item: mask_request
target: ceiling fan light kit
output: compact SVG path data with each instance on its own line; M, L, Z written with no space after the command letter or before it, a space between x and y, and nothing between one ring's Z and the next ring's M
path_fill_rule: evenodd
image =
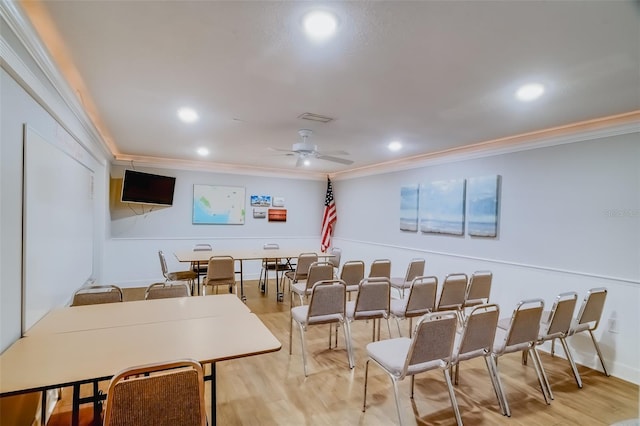
M317 145L308 141L308 139L313 133L313 131L309 129L301 129L297 131L302 140L301 142L294 143L291 150L285 150L275 149L279 151L285 151L287 155L297 155L296 167L300 167L302 165L309 165L309 158L315 158L347 165L353 164L352 160L345 159L328 155L319 151Z

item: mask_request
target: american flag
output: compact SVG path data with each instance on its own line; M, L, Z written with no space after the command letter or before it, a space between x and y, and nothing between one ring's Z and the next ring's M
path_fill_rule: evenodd
M321 238L321 251L324 252L331 246L331 236L333 232L333 226L337 219L337 212L333 194L331 181L328 176L327 181L327 188L324 205L324 211L322 223Z

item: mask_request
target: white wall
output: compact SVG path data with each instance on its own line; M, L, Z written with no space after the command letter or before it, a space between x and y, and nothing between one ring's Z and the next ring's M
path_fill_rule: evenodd
M429 166L406 171L335 181L334 186L339 219L336 229L335 244L343 248L343 260L362 259L367 263L376 258L391 258L393 275L403 276L410 257L427 258L426 274L438 276L441 281L447 273L489 270L494 272L493 300L501 305L503 315L508 316L517 302L523 298L542 297L549 308L559 292L577 291L581 302L588 288L605 286L609 291L602 324L596 332L612 374L636 383L640 381L640 342L638 333L640 292L640 146L636 133L602 139ZM437 180L493 175L501 175L499 235L495 238L476 238L405 232L399 230L400 186ZM579 363L596 368L599 364L585 336L571 337L570 342Z
M176 250L191 250L196 243L210 243L216 250L251 249L261 248L265 242L277 242L282 247L319 249L319 238L326 185L326 181L236 175L169 169L146 168L136 166L136 170L176 177L174 200L172 207L153 207L134 204L122 204L118 202L119 192L111 193L110 214L111 237L106 240L104 266L106 282L124 287L143 286L163 279L157 254L159 249L165 252L170 271L189 268L186 264L180 265L172 254ZM193 184L240 186L245 188L246 202L246 216L244 225L192 225ZM287 215L287 222L270 222L266 219L254 219L249 199L250 195L267 195L284 198ZM245 266L245 278L256 278L259 271L259 262L247 262ZM115 179L122 178L124 167L114 166L110 175Z

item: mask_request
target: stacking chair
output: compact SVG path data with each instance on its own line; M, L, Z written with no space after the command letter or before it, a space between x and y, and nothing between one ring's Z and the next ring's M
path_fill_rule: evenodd
M368 277L371 278L381 277L390 278L391 270L391 261L388 259L378 259L373 261L370 267L370 271Z
M72 301L71 306L77 306L108 303L121 302L123 301L123 292L118 286L112 285L95 285L81 288L75 292Z
M341 248L336 247L332 247L329 252L332 256L327 258L327 261L331 263L332 264L337 276L337 271L339 270L341 262L342 250Z
M464 319L462 308L465 300L467 285L467 275L463 273L456 273L452 274L449 274L445 277L435 311L441 311L454 310L458 313L461 324Z
M204 376L202 367L198 362L191 360L180 360L172 362L152 364L126 369L115 375L110 382L107 395L104 423L105 426L176 426L205 426L207 421L204 398Z
M269 258L265 258L262 262L262 266L258 282L259 287L261 292L268 293L268 275L269 271L276 271L276 280L278 280L277 272L281 271L284 275L285 271L291 270L290 263L287 262L280 259ZM277 250L280 248L278 243L267 243L263 245L263 250Z
M544 311L542 316L537 344L540 345L547 341L557 339L561 341L565 354L571 366L578 387L582 389L582 382L571 352L567 344L566 339L569 333L577 300L577 293L573 292L566 292L558 295L555 300L551 311ZM523 351L523 363L526 364L528 351ZM553 395L550 387L547 382L550 396L553 400Z
M485 362L494 391L501 409L504 413L503 401L501 396L503 393L499 383L496 379L496 367L495 360L491 355L495 337L499 316L499 307L495 304L487 304L474 307L466 318L461 330L456 336L456 340L453 353L452 364L454 371L454 383L457 385L459 381L459 368L461 362L470 360L479 357L483 357Z
M424 275L425 259L421 258L413 258L410 262L407 268L407 271L404 277L391 277L391 286L396 289L400 292L401 298L404 298L405 290L410 287L414 278L419 277Z
M174 282L170 283L156 283L149 285L145 291L145 300L169 298L180 297L186 297L191 296L190 288L187 284L179 282Z
M471 276L466 291L463 308L470 308L481 304L485 304L489 302L492 279L492 273L489 271L476 271Z
M570 336L583 332L588 331L599 359L605 375L610 376L605 364L600 348L593 333L598 327L602 314L607 294L607 288L594 288L590 289L584 299L578 314L572 323L569 333ZM554 348L552 343L552 354Z
M332 280L334 277L333 265L328 262L313 262L308 269L308 273L304 281L291 284L290 289L291 301L289 306L293 307L294 294L298 295L300 299L300 305L304 304L305 299L309 297L313 286L316 282L321 281Z
M199 262L191 262L191 270L195 272L200 276L206 275L208 264L203 264ZM194 245L193 251L199 251L197 252L206 251L212 252L212 248L211 244L203 243Z
M311 297L308 305L302 305L291 308L291 318L289 342L290 356L292 353L292 330L294 321L298 324L300 331L303 359L304 370L305 378L308 374L305 341L304 335L308 327L312 325L327 324L331 324L335 323L343 326L347 351L349 367L354 369L350 328L345 314L346 292L345 282L338 280L323 280L315 283L311 289ZM331 336L330 338L330 348L331 346Z
M414 375L434 369L442 369L448 389L451 402L458 425L462 425L462 422L457 402L451 381L450 366L457 325L457 314L451 311L446 312L426 314L418 320L412 338L401 337L369 343L366 348L368 357L365 367L363 413L366 409L366 403L369 361L373 361L388 374L392 382L397 412L400 424L403 424L398 392L398 382L402 380L407 376L411 376L411 398L414 398Z
M348 261L343 264L340 275L340 279L345 282L346 286L346 290L348 295L348 299L351 300L351 293L357 292L359 284L364 277L365 265L363 261L357 260Z
M194 293L194 289L195 281L198 277L198 274L192 270L183 271L169 272L167 266L166 259L162 251L159 251L158 253L162 271L163 275L167 281L188 281L191 286L191 293Z
M372 341L379 340L380 336L380 319L386 319L389 336L391 336L390 328L388 319L390 314L390 283L388 278L382 277L366 278L360 282L357 296L355 301L348 301L346 305L346 311L347 319L351 322L358 320L372 320L373 326L373 330ZM376 319L378 324L376 334Z
M409 287L409 294L407 298L399 299L391 299L390 304L391 316L396 320L399 336L402 336L399 320L408 318L409 322L410 338L412 330L412 319L433 311L435 308L438 278L434 276L425 277L417 277L413 279Z
M496 367L495 374L496 381L501 392L503 414L510 417L511 413L500 377L497 361L499 357L505 354L522 351L527 351L533 360L535 369L545 402L550 405L550 398L546 384L548 383L536 346L544 304L543 299L528 299L518 303L511 317L499 320L492 352Z
M290 288L294 284L307 279L307 275L311 264L318 261L318 255L315 253L302 253L297 257L295 269L287 271L285 274L285 276L290 283ZM284 290L284 284L283 286L283 292Z
M237 290L235 276L235 261L233 257L229 256L212 256L209 260L207 274L204 279L202 294L205 295L207 286L212 286L212 291L215 286L217 295L219 285L225 285L229 287L229 293L233 293L234 287L237 295Z

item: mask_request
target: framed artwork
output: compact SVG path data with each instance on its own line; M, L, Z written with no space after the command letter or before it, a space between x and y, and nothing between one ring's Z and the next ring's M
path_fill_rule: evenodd
M253 208L253 218L263 219L266 218L267 214L266 210Z
M243 187L193 184L193 209L192 224L245 224L245 188Z
M419 198L419 185L409 185L407 186L402 186L400 190L400 230L407 231L417 232L418 228L418 210L419 206L418 202Z
M474 177L467 180L467 232L469 236L490 237L497 237L499 188L500 175L494 175L492 176Z
M273 222L271 221L282 222L286 222L287 216L287 210L285 209L268 209L268 221Z
M267 207L271 205L271 196L269 195L252 195L251 194L250 199L251 206L260 207Z
M435 233L442 234L463 235L464 231L465 182L465 179L453 179L444 181L436 181L421 185L420 189L419 202L421 215L420 218L420 231L427 233Z
M285 201L284 197L274 197L273 200L273 206L276 207L284 207Z

